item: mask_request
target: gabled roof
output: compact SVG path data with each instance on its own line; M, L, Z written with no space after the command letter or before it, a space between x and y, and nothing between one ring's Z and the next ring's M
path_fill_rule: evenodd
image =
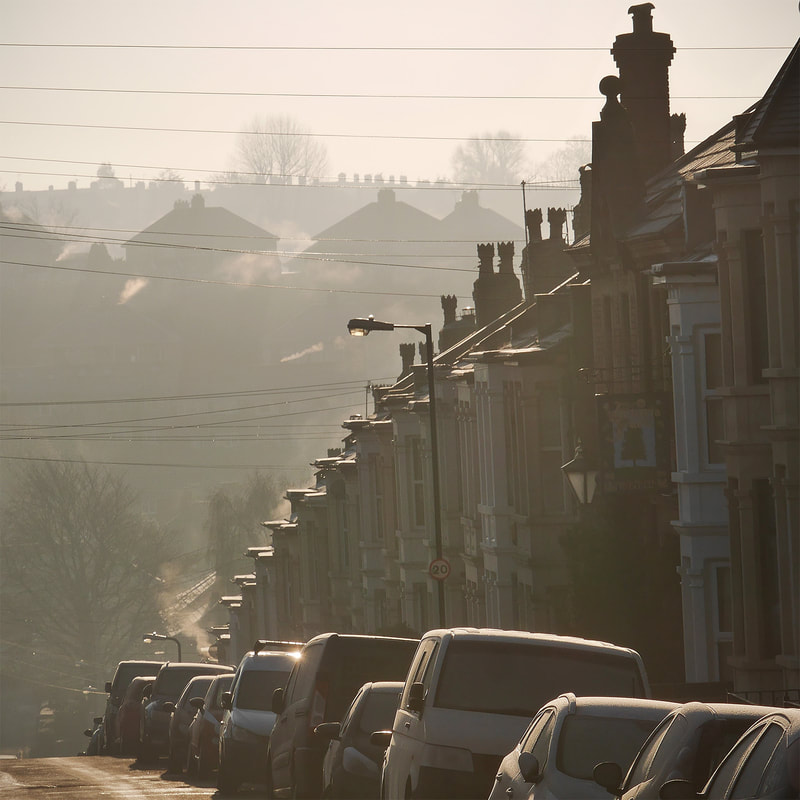
M190 204L177 205L172 210L126 242L126 246L146 243L181 244L186 237L192 237L192 244L197 244L197 237L219 236L252 240L251 249L274 249L278 237L223 207L208 206L195 200ZM207 242L208 248L217 246L213 238L208 238Z
M787 146L797 147L800 143L800 40L798 40L763 97L757 102L738 133L737 144L744 146Z
M362 239L385 240L409 238L435 241L440 239L439 222L436 218L402 201L396 200L393 189L381 189L378 195L378 200L363 207L313 237L317 240L343 239L342 240ZM314 252L320 249L328 251L337 250L337 242L326 241L312 246L306 252ZM351 242L345 240L342 245L348 249L352 248Z
M480 236L482 241L510 241L524 239L524 229L496 211L480 205L477 191L465 191L451 213L441 220L439 236L443 239L462 239L465 231L472 231L471 237ZM475 252L474 244L469 244L471 254Z

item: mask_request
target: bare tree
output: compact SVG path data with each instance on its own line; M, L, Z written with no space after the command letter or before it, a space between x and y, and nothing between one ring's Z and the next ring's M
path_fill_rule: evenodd
M280 500L281 490L272 478L261 473L254 473L240 489L218 489L209 498L206 528L209 539L209 549L217 575L217 584L223 586L236 570L236 563L241 560L246 547L266 542L266 535L260 524L274 512Z
M309 176L320 177L325 173L327 166L327 151L324 145L296 120L288 116L264 116L254 118L237 142L235 170L242 172L250 172L266 181L271 177Z
M591 143L585 139L573 137L562 147L555 151L536 167L535 172L538 180L557 181L577 181L579 177L579 168L591 161Z
M35 660L51 670L59 665L86 664L85 678L100 681L109 668L129 651L131 641L140 639L141 632L158 621L157 597L162 585L158 573L167 553L164 534L135 511L135 495L119 477L83 463L35 462L16 472L5 486L0 533L0 584L2 591L3 640L14 639L33 644L43 658Z
M525 145L517 136L501 130L494 134L486 133L481 137L472 138L457 147L451 159L455 180L470 183L514 184L518 182L527 171L527 159Z

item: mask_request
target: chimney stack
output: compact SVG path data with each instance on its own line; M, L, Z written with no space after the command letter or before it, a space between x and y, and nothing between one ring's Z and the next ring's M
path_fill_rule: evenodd
M618 67L621 81L620 101L630 114L642 176L646 179L672 161L672 137L670 117L669 84L668 72L675 50L669 34L654 32L652 16L653 4L648 2L630 7L628 11L633 17L633 33L618 35L611 52Z
M411 370L414 360L416 348L414 343L404 343L399 345L399 349L402 363L402 371L397 380L400 380L411 372Z

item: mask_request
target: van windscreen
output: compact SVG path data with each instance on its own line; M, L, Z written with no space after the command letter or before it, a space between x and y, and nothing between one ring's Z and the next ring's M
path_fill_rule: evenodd
M271 711L272 696L275 689L284 687L289 674L288 670L284 671L274 670L246 670L241 675L235 692L234 703L237 708L250 710Z
M454 641L449 644L438 683L434 705L438 707L477 712L525 716L532 716L547 702L566 691L582 696L609 696L644 697L644 691L636 660L628 656L547 645L465 641Z

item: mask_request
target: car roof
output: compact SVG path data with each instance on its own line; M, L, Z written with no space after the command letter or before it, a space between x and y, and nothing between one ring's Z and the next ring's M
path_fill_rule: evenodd
M487 641L494 641L508 643L537 642L545 646L567 647L577 649L614 651L620 654L638 656L637 652L629 648L598 640L585 639L580 637L512 630L487 628L457 627L446 629L435 629L427 632L423 635L423 639L428 637L449 635L458 640Z
M159 673L169 670L176 669L197 669L212 674L219 672L233 671L233 667L224 665L206 662L166 662L159 671Z
M679 715L689 718L695 717L733 719L739 718L744 719L756 719L779 710L774 706L766 706L747 704L735 704L720 702L713 702L709 703L697 701L681 704L674 712L675 717Z
M625 710L641 710L646 712L651 711L664 717L671 711L680 706L675 702L642 698L636 698L609 696L577 696L571 693L565 693L545 705L566 706L570 708L570 713L595 714L605 714L616 711Z
M388 693L401 691L404 686L404 681L378 681L374 682L365 683L362 688L369 687L370 691L377 692L386 692Z
M267 651L261 651L254 653L251 651L244 656L239 665L239 671L244 669L265 671L278 670L293 667L299 656L299 652L285 651L279 651L275 652Z
M329 632L319 634L308 641L305 646L330 639L338 638L344 640L363 640L390 641L418 642L419 639L404 637L395 637L374 635L362 634L344 634L333 632Z

